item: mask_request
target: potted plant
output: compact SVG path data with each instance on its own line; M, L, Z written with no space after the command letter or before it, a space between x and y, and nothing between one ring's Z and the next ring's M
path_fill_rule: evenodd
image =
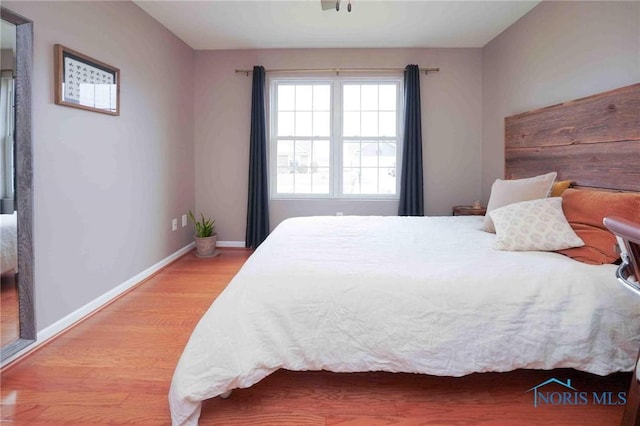
M195 224L195 231L196 255L199 257L212 257L217 254L216 250L217 236L215 232L215 221L210 218L205 218L202 212L200 219L196 219L193 213L189 210L189 219Z

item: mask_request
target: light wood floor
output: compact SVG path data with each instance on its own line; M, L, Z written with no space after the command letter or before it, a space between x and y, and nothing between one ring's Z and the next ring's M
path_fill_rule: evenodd
M226 248L218 258L200 259L189 253L126 295L26 358L1 373L1 420L7 424L42 425L70 424L75 425L126 424L161 425L170 424L167 395L173 370L191 331L214 297L222 290L249 255L249 251ZM623 410L621 405L546 406L533 408L533 395L527 390L552 377L562 380L572 379L572 385L581 392L627 391L630 374L616 374L604 378L567 370L478 374L457 378L437 377L421 375L376 373L348 374L279 371L249 389L236 390L228 400L214 399L204 402L200 424L241 425L267 424L274 425L410 425L425 424L448 425L619 425Z
M18 301L15 274L5 274L0 277L0 347L12 342L18 338L19 331L18 326Z

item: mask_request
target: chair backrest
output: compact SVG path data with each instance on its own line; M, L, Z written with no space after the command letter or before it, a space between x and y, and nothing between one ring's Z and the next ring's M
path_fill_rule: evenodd
M634 292L640 295L640 223L636 223L622 218L612 216L604 218L604 224L617 238L620 243L620 247L622 251L622 262L616 274L619 280Z

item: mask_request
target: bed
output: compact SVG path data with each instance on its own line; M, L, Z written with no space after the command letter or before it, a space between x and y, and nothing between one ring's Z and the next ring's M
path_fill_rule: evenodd
M17 272L17 213L12 214L0 214L0 274L14 273Z
M479 372L568 367L600 375L632 370L640 341L640 303L615 281L616 265L589 265L555 252L494 250L496 235L482 230L485 218L477 216L435 217L342 217L290 218L279 225L264 243L256 250L198 323L177 365L168 397L174 425L197 425L202 400L250 386L279 369L345 372L380 371L456 376ZM506 152L506 175L517 179L519 173L530 175L531 167L541 170L537 159L541 153L555 159L555 152L566 156L566 144L537 147L520 143L527 137L509 137L525 129L507 121ZM615 189L616 175L614 171L601 180L589 180L585 186ZM554 165L558 177L568 177L577 161L569 161L567 167ZM588 105L619 94L613 92L587 99ZM631 90L634 99L640 99L640 84ZM630 191L640 191L640 184L632 179ZM521 123L532 121L528 114L516 117ZM568 142L579 150L585 148L575 141ZM627 142L626 135L612 139ZM562 106L574 108L573 102ZM624 164L615 169L625 171Z

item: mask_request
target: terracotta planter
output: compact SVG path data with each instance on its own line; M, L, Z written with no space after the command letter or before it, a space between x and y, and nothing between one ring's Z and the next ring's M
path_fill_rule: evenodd
M211 257L216 255L217 233L209 237L195 237L196 249L196 255L199 257Z

